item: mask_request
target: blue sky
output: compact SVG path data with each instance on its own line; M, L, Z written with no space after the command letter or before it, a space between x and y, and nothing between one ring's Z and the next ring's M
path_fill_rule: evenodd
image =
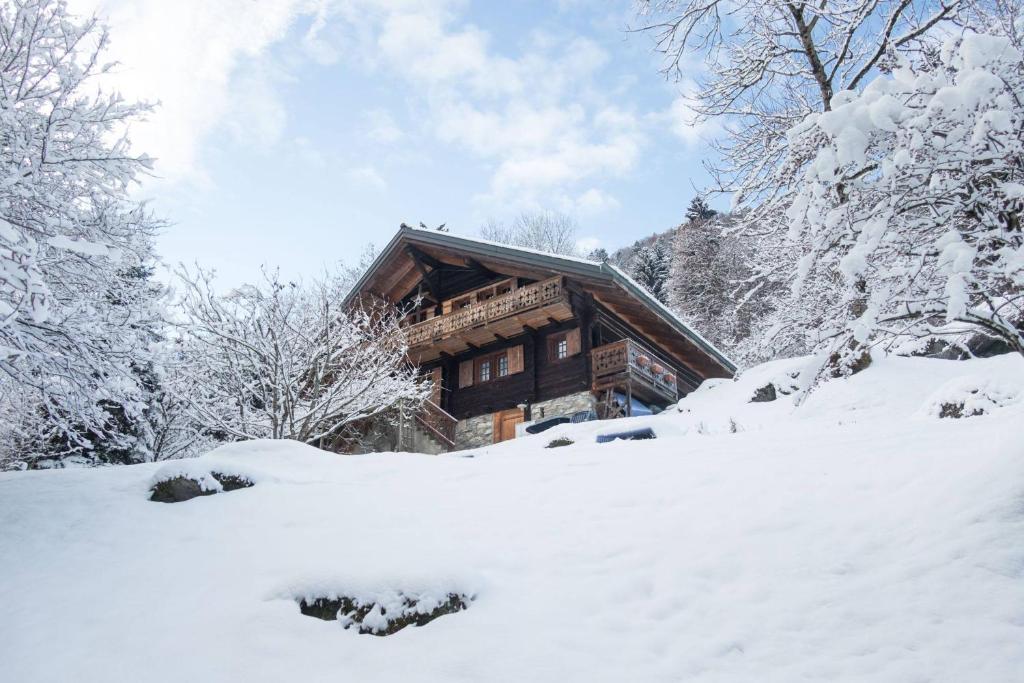
M130 96L161 100L161 109L132 132L136 146L158 157L157 175L140 190L173 225L158 243L163 259L215 267L225 283L255 278L262 263L279 267L290 276L313 275L335 260L354 260L368 241L383 245L401 222L447 223L454 233L474 234L488 219L506 220L523 210L552 209L575 215L587 246L599 244L610 250L678 223L695 190L709 182L699 162L709 154L705 140L710 131L691 127L679 85L664 80L647 37L624 31L632 18L630 2L434 0L220 0L216 2L144 0L75 1L74 9L97 8L109 21L120 67L113 84Z

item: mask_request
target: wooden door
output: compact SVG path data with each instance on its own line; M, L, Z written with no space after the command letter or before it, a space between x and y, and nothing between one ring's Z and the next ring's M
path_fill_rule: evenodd
M523 422L523 410L516 408L494 413L494 443L495 443L515 438L515 426Z

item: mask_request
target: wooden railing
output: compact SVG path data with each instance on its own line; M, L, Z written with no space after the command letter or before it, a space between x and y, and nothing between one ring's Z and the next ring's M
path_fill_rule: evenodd
M497 296L487 301L471 304L457 311L414 324L406 328L407 339L410 347L416 347L457 334L462 331L560 300L565 296L563 277L555 277L516 289L506 294Z
M591 352L592 373L595 379L617 374L624 373L644 379L653 387L674 400L677 395L677 380L672 370L667 367L651 353L632 340L626 339L594 348Z
M417 423L449 448L455 446L455 431L457 420L451 415L430 400L426 400L421 409L416 415Z

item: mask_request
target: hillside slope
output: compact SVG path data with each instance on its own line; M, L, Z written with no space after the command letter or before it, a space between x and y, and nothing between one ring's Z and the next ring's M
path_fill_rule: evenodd
M1020 679L1024 657L1024 360L1009 356L964 362L886 358L849 380L833 382L795 410L788 395L799 360L762 365L735 382L712 383L660 416L573 426L478 451L440 456L397 454L339 457L293 443L255 442L227 446L195 461L115 468L2 474L0 480L0 644L4 681L800 681L1008 681ZM300 614L297 599L343 595L382 600L395 593L437 597L453 592L472 597L467 610L380 639ZM255 486L172 504L147 501L151 483L182 473L198 476L211 472L245 475ZM647 426L658 438L596 444L597 435ZM984 414L962 419L938 418L945 404ZM772 382L777 400L750 404L748 399ZM555 438L575 441L564 448L544 448Z

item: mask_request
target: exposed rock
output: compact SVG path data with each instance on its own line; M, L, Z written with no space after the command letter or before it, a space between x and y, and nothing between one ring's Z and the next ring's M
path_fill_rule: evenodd
M976 416L985 414L984 410L980 408L976 408L966 412L964 402L948 402L941 404L939 415L940 418L960 418Z
M575 443L572 439L565 437L560 437L553 440L547 444L546 448L555 448L567 446L571 445Z
M400 594L386 605L374 600L364 601L345 596L315 599L311 602L301 598L299 605L302 614L329 621L339 620L346 629L355 628L359 633L381 636L390 635L409 626L422 626L441 616L458 612L467 609L471 598L457 593L450 593L441 601L412 597Z
M749 402L755 403L764 402L770 402L777 399L777 393L774 384L770 383L757 389Z
M253 486L252 482L242 477L214 472L210 475L220 483L220 489L210 488L204 488L201 482L195 479L182 476L175 477L159 482L152 488L150 500L155 502L172 503L186 501L196 497L212 495L221 491L232 491Z
M829 357L828 366L830 369L830 376L834 378L848 377L856 374L868 368L872 362L872 358L869 351L865 349L860 349L853 358L844 359L839 353L834 353Z

